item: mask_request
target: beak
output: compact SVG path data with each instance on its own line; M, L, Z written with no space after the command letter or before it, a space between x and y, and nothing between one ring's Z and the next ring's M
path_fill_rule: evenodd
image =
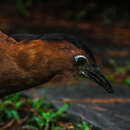
M94 80L97 84L101 86L109 93L114 93L114 92L111 85L107 79L106 79L104 75L103 76L99 70L93 71L91 71L87 70L86 72L82 72L82 75L85 77L91 79L89 80Z

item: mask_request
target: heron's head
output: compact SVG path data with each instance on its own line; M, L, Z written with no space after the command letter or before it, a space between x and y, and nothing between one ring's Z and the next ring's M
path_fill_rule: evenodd
M113 93L113 90L111 85L109 82L101 72L92 53L89 48L85 49L79 48L75 45L71 43L66 41L62 41L62 43L57 42L49 43L50 45L48 52L50 52L50 58L51 56L49 63L52 67L50 67L50 69L54 69L57 73L64 73L68 72L69 73L73 76L78 75L78 77L81 76L85 78L87 78L94 81L99 85L103 87L108 93Z

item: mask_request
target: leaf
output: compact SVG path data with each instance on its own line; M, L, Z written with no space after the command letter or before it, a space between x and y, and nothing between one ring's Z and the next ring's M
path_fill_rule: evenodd
M10 100L5 100L3 103L4 106L6 106L10 104L12 104L14 103Z
M16 101L19 100L20 96L21 96L21 92L18 92L12 95L12 100Z
M40 128L42 128L44 125L44 120L39 116L35 116L33 119L36 121Z
M67 103L63 105L56 113L57 116L60 115L68 109L70 105L70 103Z
M42 105L43 106L44 101L43 100L35 99L33 102L33 106L35 109L39 109Z
M21 95L22 95L22 92L18 92L16 93L5 97L5 101L8 100L15 102L19 100Z
M83 124L84 130L91 130L88 128L90 128L88 124L85 122L83 122Z
M20 117L17 111L12 109L5 109L5 112L9 120L10 119L15 118L17 121L20 120Z
M130 85L130 77L128 77L124 80L124 84L125 83L128 85Z
M15 108L17 109L21 106L23 102L21 101L19 101L15 103Z
M52 117L52 112L45 112L47 113L43 112L42 115L42 117L47 121L45 122L50 122L52 120L53 116Z
M12 118L12 114L10 110L6 108L5 107L5 112L7 116L8 119L11 119Z
M12 117L14 117L17 121L20 120L20 117L17 111L13 110L11 110Z

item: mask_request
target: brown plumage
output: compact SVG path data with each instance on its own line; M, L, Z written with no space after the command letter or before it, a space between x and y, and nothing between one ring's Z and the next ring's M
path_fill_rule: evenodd
M82 75L91 79L93 79L99 84L105 88L108 92L112 93L113 91L110 84L109 83L105 78L105 77L98 73L98 75L95 73L100 71L97 70L97 65L94 56L92 55L90 50L84 45L80 47L78 39L65 35L61 34L56 34L44 35L41 37L36 38L32 38L32 36L27 39L26 40L17 42L17 41L1 32L0 33L0 87L0 96L2 97L15 92L33 87L43 84L52 79L55 75L60 74L70 73L71 76L77 75L81 76ZM18 38L15 35L16 39ZM103 83L100 82L102 81Z

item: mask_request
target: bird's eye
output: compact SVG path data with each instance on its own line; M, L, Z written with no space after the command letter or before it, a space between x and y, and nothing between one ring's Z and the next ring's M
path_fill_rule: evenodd
M84 65L88 60L86 56L82 55L77 55L74 57L76 64L80 65Z

